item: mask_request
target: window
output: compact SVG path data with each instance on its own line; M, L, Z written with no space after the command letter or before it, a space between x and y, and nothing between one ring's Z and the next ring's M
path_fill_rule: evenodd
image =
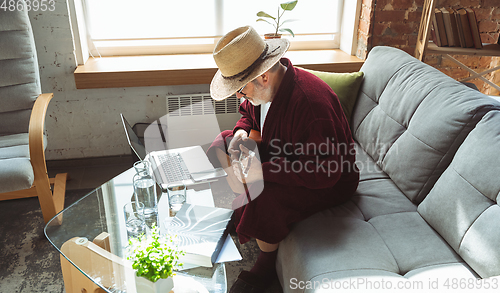
M189 1L169 0L83 0L89 47L91 54L104 56L125 55L193 53L211 53L216 43L220 37L231 30L244 25L252 25L261 35L274 31L270 24L256 21L256 13L262 10L276 17L279 5L288 0L193 0ZM287 36L292 42L291 50L298 49L328 49L339 48L344 0L300 0L294 10L285 12L283 19L296 20L283 25L294 31L296 37Z

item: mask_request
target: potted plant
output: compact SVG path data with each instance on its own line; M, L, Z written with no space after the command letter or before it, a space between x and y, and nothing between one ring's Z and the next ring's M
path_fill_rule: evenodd
M294 9L298 1L298 0L287 2L281 4L278 8L278 13L276 18L267 13L263 11L257 13L258 18L257 21L262 21L266 22L270 24L275 28L275 33L265 34L266 39L276 38L280 38L281 36L280 32L286 32L290 33L293 37L295 36L292 30L288 28L282 28L282 25L293 20L288 20L282 21L282 17L285 11L290 11ZM264 19L265 18L271 19L275 22L273 23L268 20ZM281 6L282 11L279 10Z
M144 293L159 293L157 292L167 293L171 291L173 287L173 280L174 270L183 265L177 262L180 255L184 255L183 251L178 250L173 239L169 234L163 237L159 235L159 229L153 225L151 235L147 236L143 234L136 238L129 239L128 254L128 259L132 261L132 266L136 273L136 284L137 292Z

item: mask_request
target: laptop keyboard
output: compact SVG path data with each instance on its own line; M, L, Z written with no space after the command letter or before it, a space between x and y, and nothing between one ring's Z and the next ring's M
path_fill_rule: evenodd
M158 158L165 175L168 183L180 181L190 179L189 171L184 167L182 167L186 165L183 162L182 157L178 154L166 154L158 156Z

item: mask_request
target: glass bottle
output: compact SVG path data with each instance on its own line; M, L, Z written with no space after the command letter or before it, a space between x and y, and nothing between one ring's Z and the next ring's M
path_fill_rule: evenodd
M133 178L134 193L135 201L144 204L144 215L146 219L156 216L157 212L157 204L156 189L155 182L151 175L149 162L145 161L139 161L133 164L136 171L136 173Z

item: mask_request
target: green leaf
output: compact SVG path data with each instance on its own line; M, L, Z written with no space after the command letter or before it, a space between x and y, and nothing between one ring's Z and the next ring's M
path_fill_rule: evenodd
M295 36L292 30L287 28L280 29L281 32L286 32L290 33L294 38Z
M263 21L269 23L271 25L276 26L274 24L264 19L260 18L256 20L258 21L256 22Z
M294 9L298 1L299 0L295 0L295 1L286 2L281 4L280 5L283 10L285 10L290 11Z
M270 18L274 20L276 19L276 18L268 14L263 11L261 11L257 13L258 18L259 17L263 17Z
M281 25L285 24L285 23L297 21L297 19L288 19L290 20L286 20L281 23Z

